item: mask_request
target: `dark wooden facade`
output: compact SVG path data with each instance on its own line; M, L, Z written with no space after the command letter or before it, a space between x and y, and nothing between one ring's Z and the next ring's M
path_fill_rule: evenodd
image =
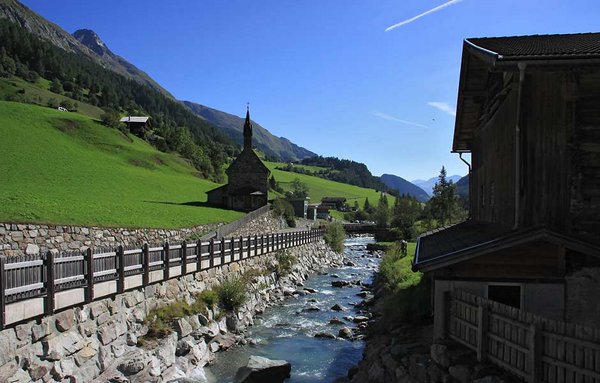
M471 153L470 194L470 221L448 230L420 237L413 268L429 272L434 280L434 300L438 305L444 292L458 288L487 298L492 285L495 298L498 285L517 286L522 293L519 308L556 319L587 323L591 320L569 309L587 298L572 293L583 286L587 289L600 289L600 277L592 276L586 282L574 276L583 268L597 268L600 255L600 34L532 36L465 40L463 52L453 149L456 153ZM454 241L454 244L440 244L439 241ZM437 334L443 331L436 322ZM594 319L600 328L600 316Z

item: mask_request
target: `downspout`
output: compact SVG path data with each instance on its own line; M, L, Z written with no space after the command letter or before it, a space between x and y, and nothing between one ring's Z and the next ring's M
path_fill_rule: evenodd
M472 183L472 179L471 170L472 170L471 166L462 156L463 152L459 152L459 157L461 161L465 163L468 167L469 187L469 202L468 200L469 206L469 212L468 219L471 219L471 199L473 194L471 188Z
M523 86L525 78L525 72L527 64L523 62L518 62L519 76L519 81L517 99L516 119L515 128L515 170L514 209L514 223L513 230L518 229L519 225L520 198L521 180L521 128L522 98Z

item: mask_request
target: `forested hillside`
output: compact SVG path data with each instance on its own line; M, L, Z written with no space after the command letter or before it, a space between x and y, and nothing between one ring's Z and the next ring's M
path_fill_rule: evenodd
M153 132L149 137L156 147L164 151L178 151L192 163L203 177L219 180L223 178L223 168L229 157L235 153L236 147L223 133L188 110L183 104L166 96L158 91L103 67L90 59L78 54L66 51L44 40L13 23L4 19L0 19L0 77L18 76L32 83L39 83L40 78L48 80L48 89L57 94L65 95L74 100L103 108L107 111L105 118L108 124L119 125L115 120L121 114L138 114L151 116ZM12 100L21 102L38 103L37 99L24 93L12 96Z

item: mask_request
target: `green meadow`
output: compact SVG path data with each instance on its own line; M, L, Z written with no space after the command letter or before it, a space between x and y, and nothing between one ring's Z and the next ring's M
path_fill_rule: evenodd
M43 107L11 102L0 101L0 221L126 227L177 228L216 222L229 222L241 217L243 213L206 207L206 192L218 184L199 178L185 160L175 154L160 152L141 139L104 126L88 117L75 113L63 112ZM10 83L4 82L0 89L6 92ZM97 114L87 110L81 112L90 115Z
M264 161L265 165L270 169L275 178L280 184L285 191L290 190L291 182L297 177L300 181L306 183L309 189L309 196L312 203L320 202L323 197L346 197L348 205L353 206L355 201L358 201L361 208L363 207L365 199L368 198L371 205L376 206L381 194L373 189L369 189L347 184L336 182L313 176L279 170L275 168L285 166L285 164L281 163ZM394 197L388 195L388 203L391 207L394 202Z

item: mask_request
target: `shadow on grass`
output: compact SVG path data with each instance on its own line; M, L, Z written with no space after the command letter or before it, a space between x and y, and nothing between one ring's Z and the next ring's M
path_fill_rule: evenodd
M181 203L165 201L144 201L142 202L156 204L174 205L185 206L206 207L212 207L214 208L216 206L211 205L207 202L197 201L181 202Z

